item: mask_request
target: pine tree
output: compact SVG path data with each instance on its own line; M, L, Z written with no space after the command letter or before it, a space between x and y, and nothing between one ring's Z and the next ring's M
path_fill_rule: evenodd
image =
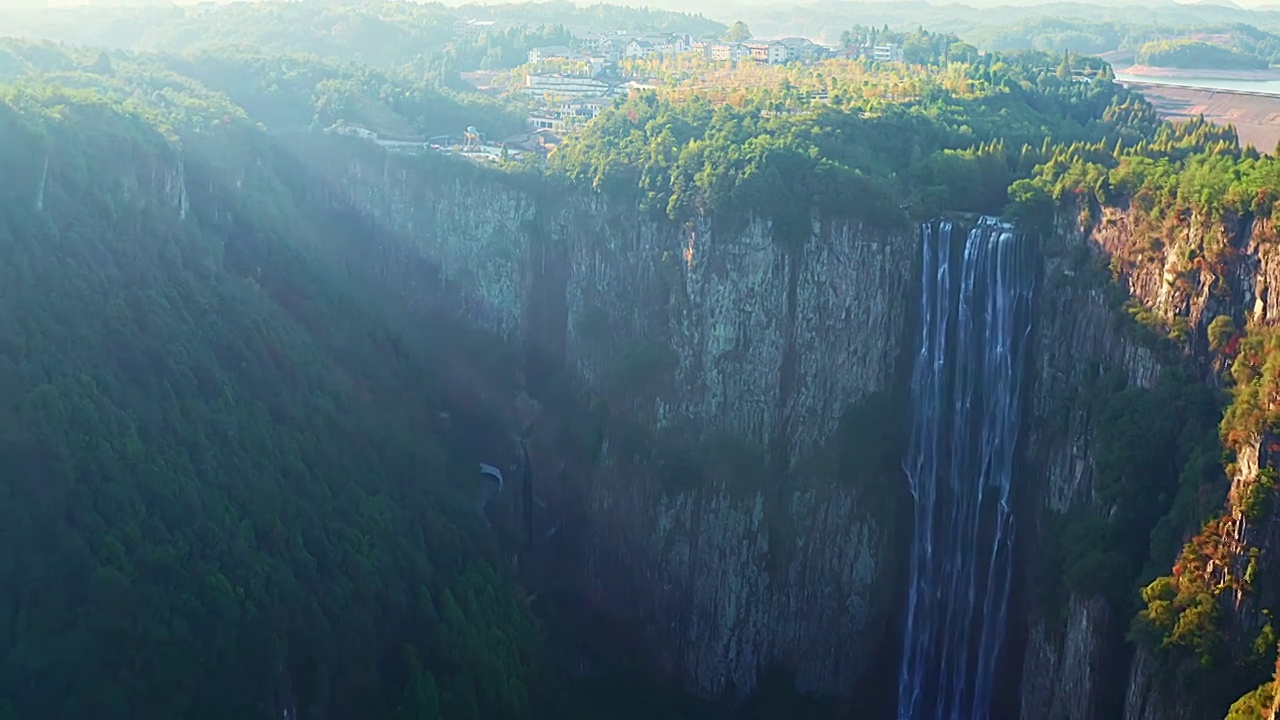
M1072 77L1072 73L1070 59L1069 51L1064 51L1062 60L1057 69L1057 76L1063 80L1068 80Z

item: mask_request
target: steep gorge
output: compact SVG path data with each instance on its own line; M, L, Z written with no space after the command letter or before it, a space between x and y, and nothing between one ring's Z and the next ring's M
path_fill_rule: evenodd
M760 217L734 224L705 218L682 224L640 213L628 199L547 187L353 145L336 152L326 142L294 153L314 160L312 200L336 212L355 212L385 240L372 256L379 278L412 305L432 306L523 350L525 376L519 405L532 429L531 447L540 473L535 523L542 549L524 562L534 578L556 578L556 593L611 628L626 628L636 651L697 694L743 696L773 666L787 670L799 691L843 697L865 692L872 654L898 651L898 604L905 586L907 484L899 466L906 449L906 379L915 321L918 231L877 231L852 220L817 216L804 243L777 237ZM1103 266L1110 257L1130 258L1146 238L1125 224L1131 213L1109 208L1096 224L1064 212L1056 232L1040 240L1040 290L1036 299L1017 499L1024 515L1007 643L1001 673L1021 675L1017 701L1023 717L1159 719L1213 717L1236 690L1171 690L1166 662L1126 641L1133 609L1102 592L1074 591L1053 579L1051 603L1036 600L1049 557L1063 518L1109 512L1097 484L1101 421L1096 397L1130 388L1155 389L1165 371L1188 362L1177 351L1179 341L1208 382L1221 362L1210 357L1203 334L1213 317L1255 304L1269 268L1266 222L1230 238L1238 246L1231 293L1209 291L1216 275L1203 273L1199 285L1178 284L1177 254L1205 242L1194 228L1120 269L1129 289L1121 293ZM1127 317L1138 306L1191 325L1170 344ZM1248 483L1259 466L1245 455L1234 483ZM588 642L582 666L609 659ZM1257 615L1243 623L1257 633ZM1265 318L1264 299L1252 311ZM1246 540L1235 555L1248 558Z
M348 229L344 246L324 250L372 280L411 317L449 317L486 336L454 380L468 402L485 402L527 436L536 467L535 552L519 559L529 584L614 628L626 627L633 649L685 687L707 696L748 694L766 669L782 667L801 691L847 697L865 687L880 649L898 646L896 604L903 593L909 504L901 461L906 449L906 377L915 344L919 236L916 230L884 231L851 219L814 214L808 238L777 237L768 220L700 218L683 224L641 213L629 199L543 185L434 159L387 153L352 140L302 137L281 141L227 174L242 182L217 187L180 157L151 158L104 184L119 203L234 224L229 199L262 191L264 167L281 174L298 207ZM1269 222L1190 223L1151 247L1130 211L1107 209L1096 224L1068 217L1038 245L1043 262L1032 326L1020 507L1028 509L1013 570L1015 587L1031 587L1057 518L1085 509L1106 512L1097 486L1099 413L1081 394L1108 370L1122 374L1124 387L1155 388L1163 371L1185 361L1126 322L1101 259L1116 256L1130 296L1170 326L1185 327L1177 338L1210 384L1221 365L1204 333L1218 315L1270 323L1269 293L1280 267ZM1215 717L1196 695L1171 691L1145 649L1132 654L1123 639L1132 613L1100 594L1055 588L1055 608L1019 600L1010 614L1008 651L1020 655L1022 717L1111 718L1119 708L1132 720ZM1214 569L1236 609L1231 633L1236 646L1251 642L1276 591L1268 556L1277 532L1271 513L1250 513L1241 499L1270 462L1268 435L1249 440L1236 465L1223 535L1230 552ZM68 182L72 167L36 157L28 164L32 208L43 213L45 186ZM513 354L524 377L516 388L498 384L480 356ZM1218 267L1187 260L1186 249L1205 246L1232 247ZM575 662L584 672L611 659L606 648L588 642ZM1249 548L1262 550L1250 571Z
M915 231L885 238L849 222L823 218L799 251L773 238L758 219L730 231L705 219L680 227L639 217L614 198L568 194L560 199L493 200L538 218L542 236L572 238L558 268L568 267L563 314L531 338L563 337L563 367L601 395L611 414L596 466L565 473L561 497L588 531L578 536L588 606L646 630L643 645L669 671L702 693L750 690L758 673L776 662L793 671L800 690L846 696L868 669L841 650L842 646L885 647L879 629L903 585L902 564L884 561L906 548L885 523L903 524L902 476L867 462L857 492L812 469L838 437L842 409L883 391L903 402L903 329L909 329ZM1212 388L1224 361L1209 349L1205 331L1216 316L1267 321L1266 287L1274 266L1268 222L1187 223L1153 246L1131 210L1107 208L1096 222L1064 213L1056 231L1041 241L1043 291L1036 301L1020 491L1025 517L1008 651L1021 654L1019 701L1023 718L1214 718L1257 676L1255 667L1226 682L1175 678L1181 655L1128 639L1135 607L1128 587L1070 588L1052 557L1065 521L1115 515L1113 489L1099 487L1099 463L1109 464L1105 400L1129 388L1154 394L1168 372L1189 370ZM1245 573L1260 579L1250 593L1228 588L1230 656L1246 655L1265 621L1270 523L1248 519L1239 499L1267 465L1261 432L1241 452L1229 487L1207 484L1198 492L1201 511L1227 498L1228 565L1217 564L1220 586L1242 587ZM654 400L640 403L610 386L609 357L580 333L594 309L586 299L601 288L631 309L604 308L624 337L670 337L669 375L644 387ZM749 444L729 447L728 456L756 448L769 475L706 454L696 487L666 484L670 466L660 460L664 429L677 427L713 448L728 434ZM1206 233L1216 233L1218 246L1237 248L1222 268L1187 264L1188 248L1203 248ZM403 215L361 198L368 167L350 166L345 197L390 221ZM655 433L648 454L622 446L617 431L628 420ZM419 187L417 211L454 212L448 195ZM449 233L474 248L518 233L493 234L483 227ZM1179 548L1199 520L1168 507ZM519 305L493 295L473 316ZM674 272L663 281L651 267L675 257ZM1151 565L1162 574L1177 557L1174 549ZM790 616L802 597L822 610ZM1046 565L1054 599L1041 604ZM1142 308L1162 319L1164 329L1154 333ZM1105 265L1111 263L1128 288L1114 284ZM460 251L441 248L439 257L460 257ZM570 208L585 202L590 220ZM810 366L790 367L791 358L806 359ZM406 193L408 174L395 182Z
M767 221L754 218L731 228L706 220L682 225L643 215L624 199L523 187L499 177L419 158L373 153L330 166L315 200L335 211L355 210L390 240L374 255L381 278L414 305L436 305L526 352L524 389L543 410L533 424L530 448L540 472L535 528L546 540L529 563L542 565L572 601L615 625L639 629L633 641L664 670L701 695L748 694L764 669L786 667L802 692L841 696L866 673L872 655L848 652L848 647L878 645L889 617L901 497L896 456L876 466L841 459L835 439L844 423L880 410L876 400L896 390L912 281L914 234L871 231L854 220L814 218L812 239L795 246L776 240Z

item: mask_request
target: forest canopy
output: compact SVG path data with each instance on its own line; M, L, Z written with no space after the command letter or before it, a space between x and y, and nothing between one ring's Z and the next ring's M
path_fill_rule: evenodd
M717 71L683 60L657 62L640 70L664 82L655 93L633 98L614 108L565 143L552 158L551 169L598 190L640 189L642 206L676 218L704 212L740 215L748 210L779 220L790 229L808 227L808 206L854 215L887 227L948 210L998 213L1008 202L1007 188L1015 177L1028 174L1054 142L1095 141L1121 135L1134 137L1159 125L1152 113L1118 113L1113 109L1132 100L1124 89L1106 79L1106 68L1095 61L1078 60L1062 74L1063 58L1035 53L1007 56L988 55L967 64L944 59L954 39L920 35L938 49L925 64L884 68L838 61L791 68L756 66Z
M1146 43L1137 53L1138 64L1185 69L1264 69L1269 66L1269 61L1260 57L1198 40L1166 40Z
M343 234L361 232L306 201L298 168L227 96L153 67L126 81L119 64L93 84L87 71L57 74L57 85L26 81L0 90L0 161L7 178L0 186L0 286L0 463L6 473L0 519L9 541L24 549L1 558L0 717L197 718L266 717L298 705L334 716L449 718L529 717L556 687L542 658L541 631L471 501L475 456L433 420L448 410L431 346L372 298L374 284L336 256Z
M522 63L529 49L562 41L570 30L584 33L623 30L631 32L681 32L697 36L722 34L726 26L698 15L601 4L582 8L564 0L450 8L436 3L360 0L337 3L289 2L240 2L158 7L55 8L36 13L8 12L0 7L0 27L5 35L64 42L83 46L172 53L225 52L230 50L264 55L303 54L390 70L423 58L436 67L443 63L456 70L509 68ZM472 20L495 21L494 31L480 36L457 32L455 25Z

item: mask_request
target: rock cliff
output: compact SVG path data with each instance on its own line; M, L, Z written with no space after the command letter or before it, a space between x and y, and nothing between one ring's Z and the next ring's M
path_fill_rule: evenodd
M1111 510L1093 485L1099 444L1096 408L1079 401L1079 391L1100 368L1120 368L1129 386L1152 387L1163 370L1176 366L1190 370L1212 386L1220 386L1226 359L1211 344L1209 326L1219 316L1231 318L1233 327L1273 325L1276 311L1268 299L1278 258L1269 221L1183 217L1159 225L1129 208L1102 208L1095 219L1070 217L1046 246L1045 282L1037 335L1041 344L1031 423L1030 464L1044 477L1037 499L1042 533L1046 517L1088 508L1105 515ZM1219 688L1241 682L1239 676L1211 689L1200 681L1172 682L1168 661L1151 644L1124 642L1133 612L1096 597L1071 594L1061 616L1049 618L1032 611L1023 666L1022 717L1079 718L1124 717L1128 720L1174 720L1222 717L1230 693ZM1243 499L1260 478L1260 468L1273 467L1266 430L1258 426L1234 451L1235 462L1227 468L1230 484L1209 500L1222 508L1222 520L1212 523L1214 552L1207 571L1225 614L1222 624L1235 658L1246 657L1265 619L1260 610L1274 606L1272 551L1276 546L1274 512L1250 517ZM1110 265L1110 272L1097 272L1096 257ZM1196 529L1188 526L1182 540L1190 540ZM1179 559L1167 557L1162 572Z
M462 382L512 413L511 432L524 431L537 468L535 552L520 559L533 581L599 621L630 629L643 659L701 695L742 697L773 666L793 673L798 690L847 697L864 681L883 646L893 646L903 484L897 468L848 451L841 430L845 422L896 424L887 407L901 406L916 289L917 232L877 230L852 219L814 215L808 238L778 237L766 219L674 221L642 212L632 200L522 181L435 159L398 155L344 141L310 139L288 151L302 180L290 188L306 208L347 218L366 231L348 255L410 309L442 313L489 335L488 353L520 349L524 379L515 393L478 371ZM1033 378L1027 402L1020 538L1024 585L1035 585L1034 567L1057 518L1082 508L1108 513L1098 488L1098 412L1081 392L1106 369L1119 370L1129 387L1153 387L1166 367L1190 364L1208 384L1219 385L1224 359L1211 348L1206 330L1217 316L1270 326L1278 315L1270 290L1280 286L1280 260L1273 227L1266 221L1188 222L1156 229L1128 210L1111 208L1095 221L1071 217L1040 245L1044 261L1034 324ZM1133 613L1097 595L1073 593L1047 605L1031 599L1018 623L1021 717L1148 720L1212 719L1219 708L1168 686L1152 651L1124 640ZM1259 428L1237 450L1220 520L1222 555L1210 568L1238 648L1253 640L1280 591L1271 551L1280 541L1275 512L1251 513L1243 500L1276 462L1276 439ZM236 222L222 202L272 161L259 155L233 187L216 187L203 170L177 158L159 158L118 181L119 201L163 205L180 221ZM69 167L32 158L31 202L37 211ZM1153 346L1125 314L1161 327L1175 353ZM607 657L609 648L587 643L580 664Z
M1045 512L1061 515L1074 508L1094 505L1095 439L1094 419L1080 389L1088 385L1104 364L1122 369L1129 383L1143 387L1152 385L1161 367L1151 350L1135 341L1118 319L1107 289L1108 278L1097 267L1096 239L1089 233L1066 223L1042 242L1044 272L1035 324L1035 367L1028 418L1027 462L1033 482L1027 506L1037 521L1036 535L1052 531L1044 525ZM1034 608L1029 617L1022 673L1021 717L1044 717L1048 720L1115 717L1099 712L1105 706L1107 685L1124 664L1110 639L1129 622L1100 598L1071 596L1060 603L1066 607L1061 617L1047 618ZM1039 562L1032 549L1030 564Z
M411 302L436 305L526 350L527 391L542 404L530 445L540 469L538 525L544 575L559 575L582 610L638 631L639 650L660 668L702 695L743 695L771 665L791 671L801 691L849 696L868 673L867 659L885 638L902 578L894 557L902 477L878 467L842 467L838 445L841 420L876 392L889 392L903 405L900 371L912 322L917 233L878 231L847 219L815 216L809 238L778 238L760 217L727 224L703 217L683 224L645 214L627 199L519 183L483 173L450 173L424 159L369 154L329 167L325 204L355 209L394 239L376 254L386 282L407 288ZM1268 225L1192 222L1156 231L1127 210L1110 208L1095 221L1073 216L1042 242L1043 270L1036 317L1033 385L1028 396L1022 557L1035 566L1041 536L1057 531L1053 519L1086 508L1105 517L1110 510L1096 487L1099 411L1083 391L1108 370L1120 372L1129 387L1152 388L1167 367L1190 365L1215 386L1223 362L1208 349L1207 326L1218 315L1270 321L1267 293L1275 267ZM1046 608L1029 601L1022 622L1020 711L1023 717L1169 720L1214 717L1218 702L1171 691L1152 650L1126 640L1133 611L1095 595L1070 593ZM1228 531L1238 562L1217 567L1241 588L1250 548L1269 546L1272 523L1247 520L1233 501L1226 501ZM1238 639L1257 631L1262 604L1227 590ZM1259 468L1246 451L1233 469L1235 486L1253 483ZM1154 343L1145 322L1170 339Z
M810 237L800 244L775 237L769 222L755 217L732 227L704 219L682 224L640 213L635 203L585 192L527 188L491 174L465 172L429 159L371 154L325 168L329 184L317 193L328 207L353 209L394 239L374 257L386 282L407 287L412 302L440 306L506 342L526 347L527 390L543 407L530 441L538 474L538 551L583 609L641 630L638 643L662 669L700 693L743 695L755 686L758 673L775 665L792 672L800 691L846 696L863 674L889 618L894 585L895 495L874 490L883 469L840 466L833 440L848 409L874 392L893 391L909 315L916 242L914 233L877 231L849 219L815 216ZM572 415L590 415L595 408L599 426L575 429Z

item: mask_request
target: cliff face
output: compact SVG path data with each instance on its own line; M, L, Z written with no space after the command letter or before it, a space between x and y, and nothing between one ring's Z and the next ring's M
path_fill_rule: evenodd
M1207 329L1217 316L1230 316L1235 326L1274 324L1276 311L1268 296L1280 258L1270 223L1189 219L1157 227L1134 212L1108 207L1094 223L1065 222L1047 250L1038 336L1041 344L1029 448L1031 464L1046 477L1036 504L1053 515L1084 508L1108 512L1092 484L1097 471L1098 431L1090 405L1078 401L1078 390L1099 367L1122 368L1129 386L1151 387L1169 362L1197 368L1207 383L1218 385L1226 362L1209 344ZM1124 717L1128 720L1174 720L1222 717L1221 699L1194 687L1174 688L1152 649L1140 645L1132 650L1117 641L1133 620L1100 598L1070 595L1061 618L1030 617L1023 669L1023 717L1079 718ZM1256 427L1247 441L1235 448L1236 461L1230 468L1219 533L1213 536L1215 553L1206 568L1225 612L1222 629L1237 656L1247 654L1265 619L1259 610L1275 604L1273 548L1279 547L1274 511L1251 517L1243 499L1259 480L1261 468L1274 467L1269 434ZM1162 325L1181 354L1158 356L1135 338L1139 335L1118 304L1127 301L1133 316ZM1083 270L1091 253L1101 253L1121 279L1124 293L1107 292L1107 275Z
M864 672L878 642L889 617L892 588L893 501L868 489L876 471L855 466L839 477L832 441L846 407L873 392L891 390L905 335L917 241L913 233L883 233L840 218L817 218L805 243L783 242L758 218L729 229L706 220L683 225L641 214L634 204L579 192L536 194L489 176L438 176L415 160L370 157L329 168L325 204L354 209L396 239L376 259L386 280L409 288L410 301L439 306L527 352L528 391L542 405L529 442L538 472L536 557L588 613L641 629L637 642L658 665L700 693L745 693L754 687L758 672L775 665L794 672L800 690L846 695ZM567 402L601 417L598 427L578 428L556 412Z
M526 377L522 393L487 385L483 372L461 377L473 396L513 410L512 430L524 429L536 469L535 551L521 560L530 576L595 620L631 628L641 657L704 695L746 694L772 665L793 672L799 690L848 696L865 678L894 617L902 478L863 457L841 457L840 421L874 393L888 392L901 405L900 370L909 348L916 290L917 232L885 233L842 218L815 217L809 238L780 238L758 217L730 227L705 219L683 225L643 213L633 203L577 191L562 192L367 149L314 156L306 203L358 217L371 236L358 260L409 308L439 312L490 334L493 352L522 347ZM1112 208L1095 223L1067 222L1041 246L1045 264L1038 293L1032 379L1027 408L1020 538L1031 566L1053 518L1084 507L1106 512L1097 492L1098 417L1080 393L1103 367L1121 369L1129 386L1152 387L1166 364L1120 316L1109 276L1093 260L1109 256L1127 285L1125 296L1170 328L1208 382L1215 382L1223 361L1208 350L1206 327L1219 315L1273 325L1278 315L1270 290L1280 286L1280 258L1270 223L1216 225L1194 222L1163 231L1158 242L1134 214ZM1022 619L1020 714L1028 718L1175 720L1214 717L1214 711L1162 682L1153 653L1118 642L1132 618L1099 597L1071 594L1051 613L1035 606ZM1275 439L1260 431L1238 451L1222 523L1223 559L1211 566L1237 644L1251 641L1280 592L1272 551L1280 542L1276 513L1250 514L1241 499L1275 461ZM167 157L121 177L120 201L169 207L179 221L198 208L212 222L235 222L218 199L243 187L219 187ZM33 161L32 207L58 186L58 163L46 174ZM603 649L588 642L581 658L584 669Z
M1107 297L1105 276L1100 278L1093 261L1093 237L1065 224L1041 245L1045 262L1035 325L1035 368L1028 419L1027 463L1037 481L1028 506L1037 514L1037 535L1053 531L1043 525L1044 513L1060 514L1095 503L1094 479L1096 445L1090 407L1078 396L1102 364L1122 368L1131 384L1150 387L1160 369L1151 351L1135 342L1119 323ZM1114 717L1100 712L1105 687L1123 667L1108 639L1118 623L1127 625L1128 617L1117 617L1101 598L1071 596L1063 600L1063 617L1048 618L1035 611L1029 618L1022 673L1021 716L1079 720Z

